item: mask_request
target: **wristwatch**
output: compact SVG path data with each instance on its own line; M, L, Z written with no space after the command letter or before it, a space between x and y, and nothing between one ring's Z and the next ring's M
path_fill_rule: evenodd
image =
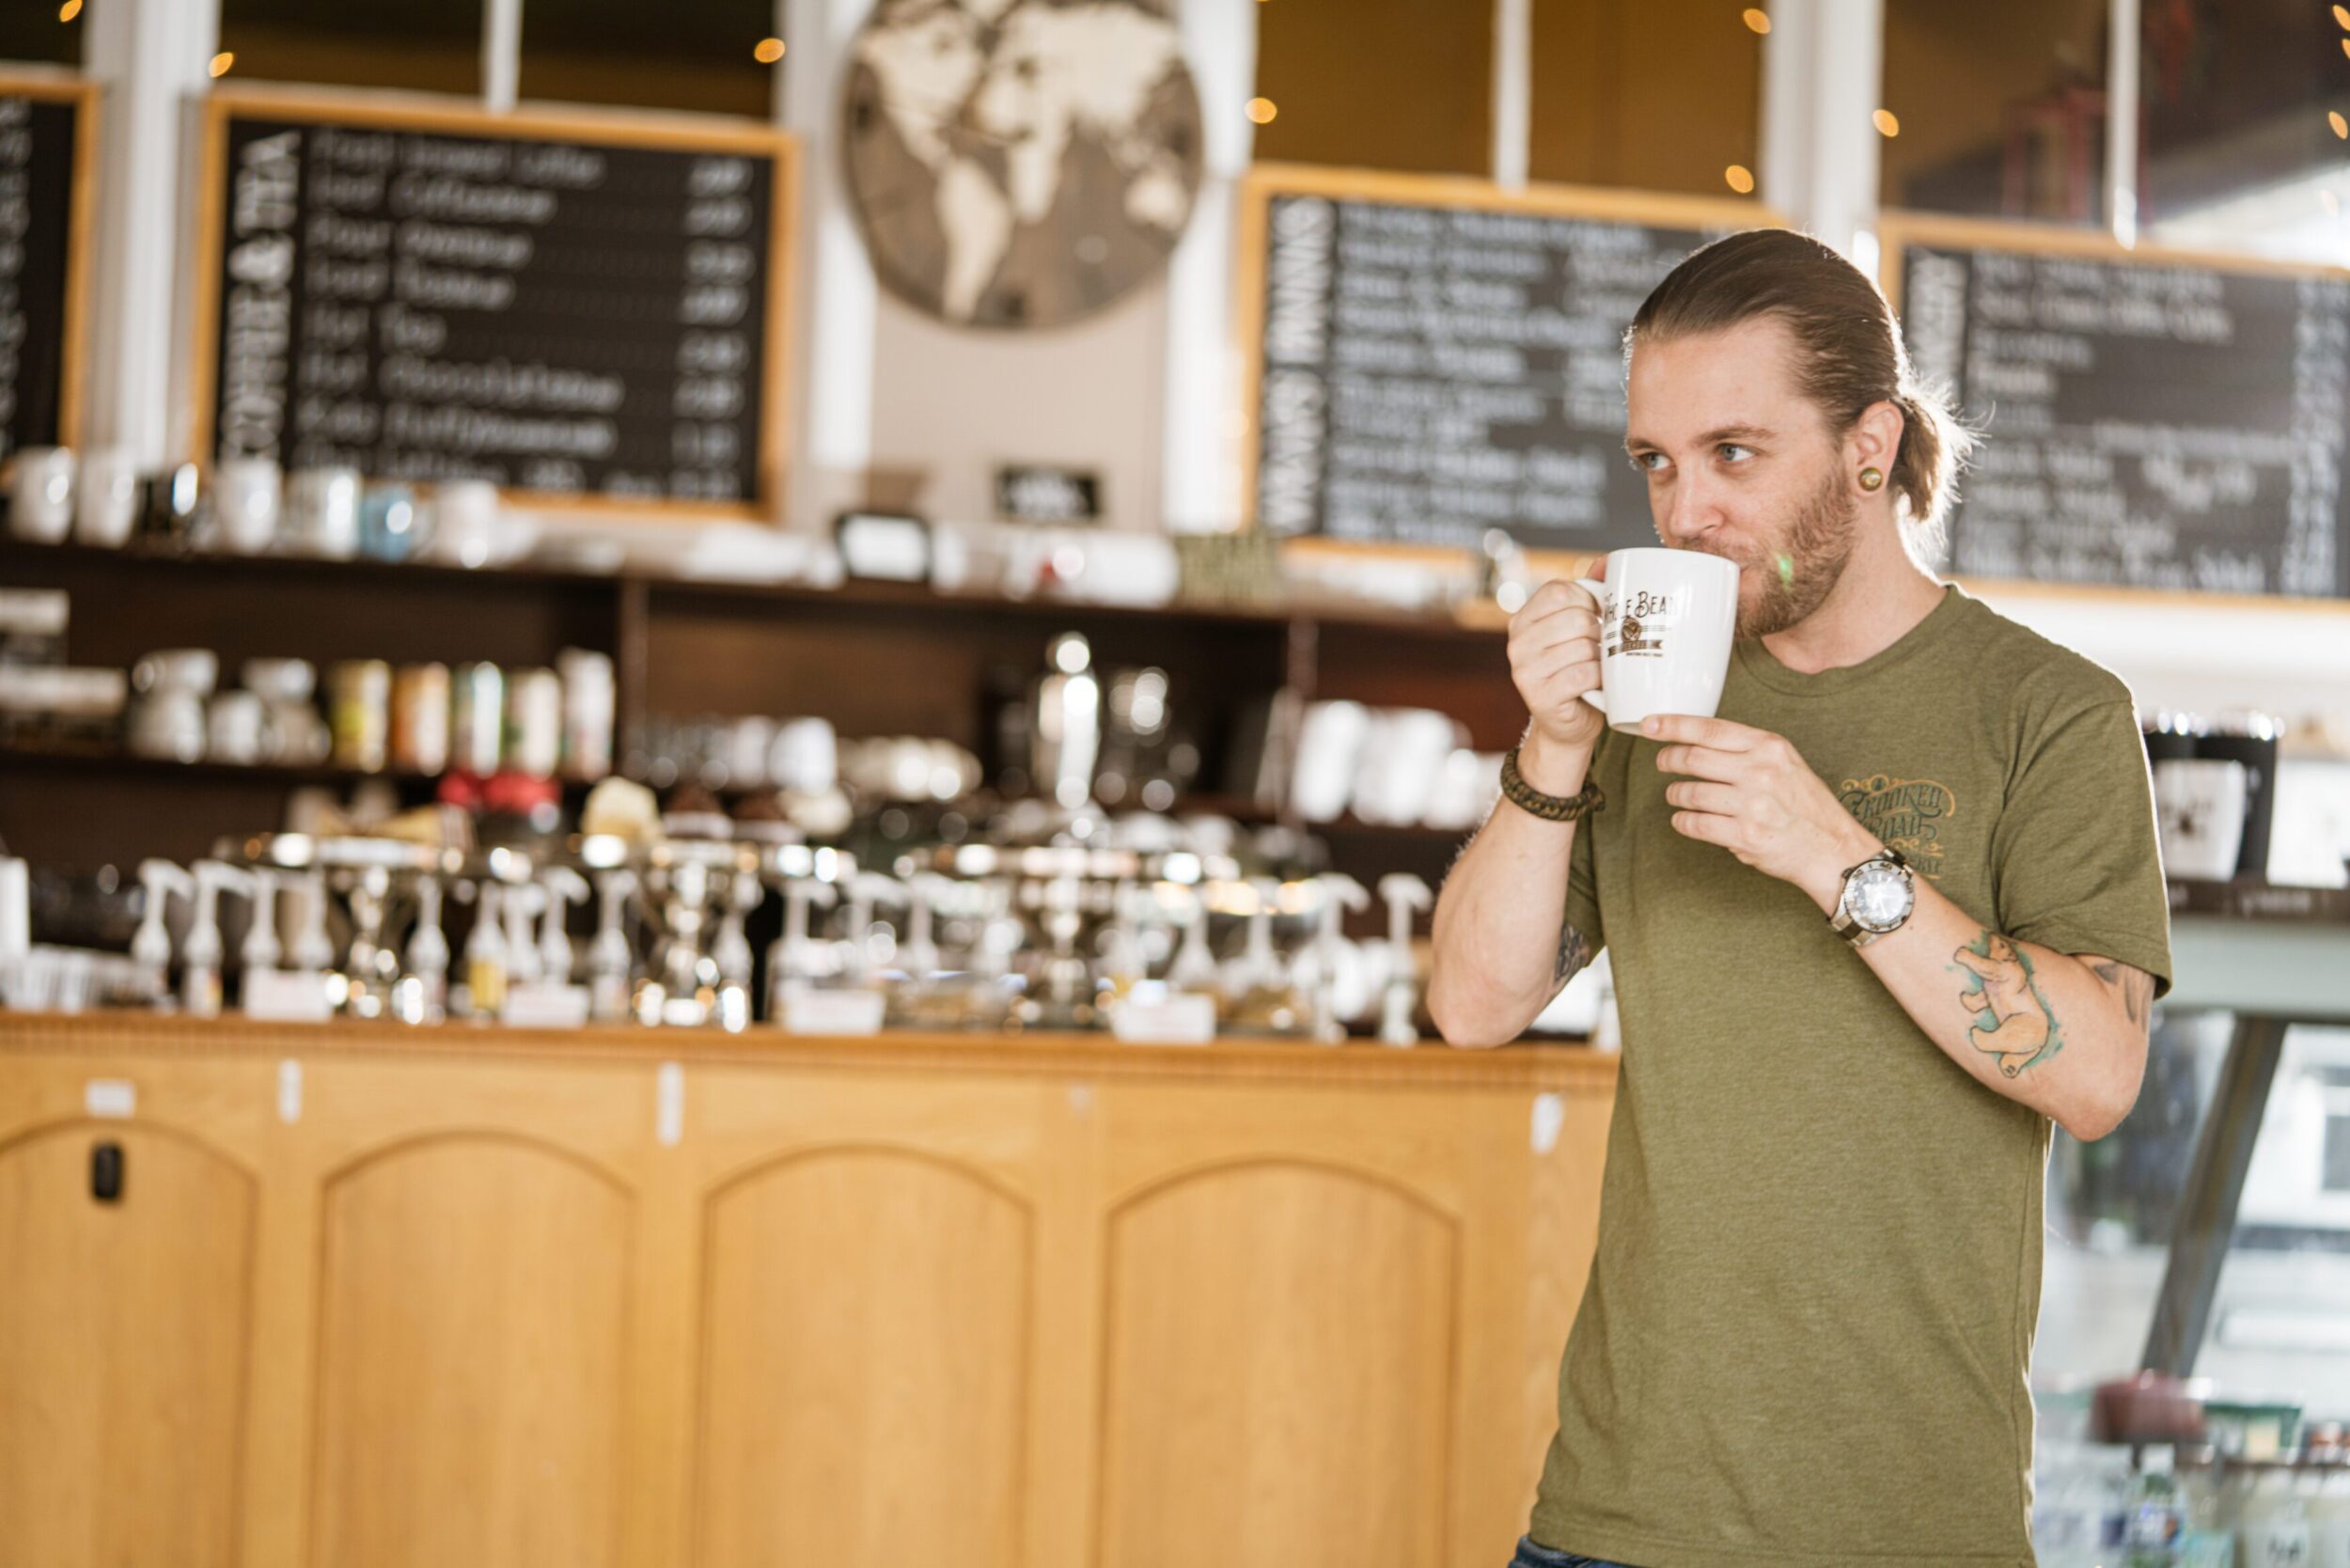
M1828 917L1831 927L1856 948L1864 947L1903 926L1914 912L1916 898L1912 869L1899 853L1888 847L1845 871L1836 910Z

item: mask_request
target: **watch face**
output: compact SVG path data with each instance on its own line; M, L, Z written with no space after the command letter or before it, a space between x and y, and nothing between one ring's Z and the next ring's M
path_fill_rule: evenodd
M1890 931L1907 917L1914 904L1914 891L1909 879L1899 869L1880 863L1873 863L1861 868L1849 882L1845 904L1856 923L1872 932Z

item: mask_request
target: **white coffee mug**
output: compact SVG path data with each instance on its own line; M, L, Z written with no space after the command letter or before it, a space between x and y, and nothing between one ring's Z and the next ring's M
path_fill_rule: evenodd
M213 475L213 510L223 545L232 553L254 555L269 552L277 539L281 518L283 474L274 460L258 457L241 457L221 461Z
M2163 864L2168 876L2179 880L2231 880L2234 874L2242 846L2248 793L2248 770L2238 760L2204 758L2174 758L2154 762L2152 771Z
M1584 695L1616 730L1637 734L1645 719L1655 714L1714 715L1719 703L1734 637L1738 605L1738 567L1725 558L1695 551L1639 546L1614 551L1606 558L1606 581L1579 580L1601 606L1602 684Z
M80 543L105 548L119 548L129 540L136 523L139 498L137 468L130 453L118 447L87 451L80 464L74 535Z
M286 491L284 539L295 553L335 559L351 559L358 553L360 539L360 509L363 482L357 468L338 465L300 469L290 475Z
M27 447L17 451L14 461L10 529L15 538L37 543L62 543L73 525L75 458L71 449L53 447Z

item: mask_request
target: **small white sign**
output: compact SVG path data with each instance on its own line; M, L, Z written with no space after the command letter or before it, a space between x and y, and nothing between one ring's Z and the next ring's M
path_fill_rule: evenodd
M304 1077L302 1065L297 1059L281 1060L278 1073L277 1111L280 1121L290 1125L299 1122L302 1114L304 1092Z
M1215 1027L1214 998L1204 993L1173 993L1152 1000L1132 996L1118 1003L1111 1012L1112 1034L1120 1041L1133 1043L1205 1044L1214 1041Z
M790 1033L805 1035L864 1036L879 1033L885 1009L885 998L880 992L855 989L821 989L794 982L785 988L782 1003L783 1027Z
M658 1143L664 1147L676 1147L682 1140L684 1111L685 1082L682 1063L666 1061L658 1068L656 1085L656 1135Z
M1537 1094L1533 1104L1530 1129L1530 1147L1536 1155L1547 1155L1557 1147L1564 1124L1565 1111L1563 1097L1555 1091Z
M318 1023L331 1020L335 1009L325 974L320 971L257 969L246 974L242 994L243 1008L247 1018L258 1021Z
M500 1021L508 1027L564 1029L582 1027L588 1020L589 996L586 986L545 982L533 982L509 987Z
M111 1119L127 1119L135 1115L136 1096L135 1085L129 1080L94 1079L86 1081L85 1103L86 1113L93 1118Z

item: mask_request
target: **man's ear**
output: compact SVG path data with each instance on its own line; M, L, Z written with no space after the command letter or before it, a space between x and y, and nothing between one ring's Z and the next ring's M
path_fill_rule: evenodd
M1846 437L1845 447L1851 472L1856 476L1861 469L1873 467L1891 479L1905 423L1904 416L1898 404L1888 400L1879 401L1865 409Z

